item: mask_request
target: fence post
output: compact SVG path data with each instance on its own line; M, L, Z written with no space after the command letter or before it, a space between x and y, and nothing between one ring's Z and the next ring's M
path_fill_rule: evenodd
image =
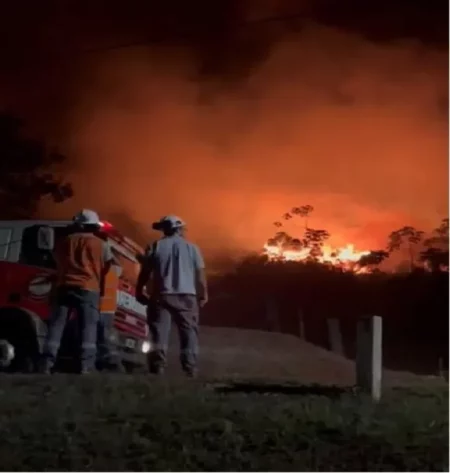
M344 355L343 343L342 338L342 334L340 328L340 323L339 319L335 318L328 318L327 321L329 341L331 350L332 351L340 355Z
M365 392L370 394L373 400L377 401L381 398L382 380L382 318L378 316L365 317L358 321L357 332L356 378L357 385Z
M305 330L304 321L303 312L301 308L298 308L298 313L297 311L298 318L299 338L303 340L305 340Z

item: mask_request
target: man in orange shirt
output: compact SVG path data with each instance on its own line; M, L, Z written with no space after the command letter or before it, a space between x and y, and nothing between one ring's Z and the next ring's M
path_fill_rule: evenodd
M68 230L68 234L55 247L55 257L57 265L55 302L55 306L49 320L48 331L44 348L41 372L50 373L54 366L66 323L71 312L76 310L81 329L81 373L89 373L95 369L96 348L97 340L97 326L99 319L99 304L102 281L114 260L110 246L95 234L101 226L97 212L85 209L78 213L73 219L73 224Z

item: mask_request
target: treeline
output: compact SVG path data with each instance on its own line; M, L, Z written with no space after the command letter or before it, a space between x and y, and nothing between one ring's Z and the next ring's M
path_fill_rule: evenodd
M354 266L367 268L371 271L377 271L385 260L395 253L401 253L406 256L406 266L410 272L418 268L423 268L429 271L448 271L449 251L449 218L443 218L439 225L428 234L424 231L410 226L404 226L390 233L387 238L385 248L371 250L369 254L365 255L358 261L354 262ZM308 204L293 208L282 215L280 220L273 222L278 231L266 241L268 246L280 248L280 260L283 260L282 253L286 251L300 251L304 249L309 249L307 260L311 262L318 262L323 254L323 250L331 235L327 230L312 228L308 225L315 207ZM291 235L289 231L285 231L286 224L299 217L304 221L300 235ZM404 268L405 264L399 266Z

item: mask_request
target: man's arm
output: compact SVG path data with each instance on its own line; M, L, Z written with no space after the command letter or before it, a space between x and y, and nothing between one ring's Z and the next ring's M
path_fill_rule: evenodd
M206 274L205 269L205 265L203 257L198 247L194 245L194 254L195 280L200 307L203 307L208 301L208 292Z
M141 263L141 266L137 281L136 290L136 298L141 304L148 305L149 299L146 289L146 285L148 284L153 268L153 259L154 245L150 248L149 248Z

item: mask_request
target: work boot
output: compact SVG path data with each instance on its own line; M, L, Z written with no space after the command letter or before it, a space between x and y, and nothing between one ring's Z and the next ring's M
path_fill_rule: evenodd
M193 379L197 378L198 374L198 370L194 369L185 369L184 371L186 376L189 378Z
M48 360L44 359L42 361L41 359L38 365L38 370L36 371L40 374L50 375L53 374L53 370L51 364Z

